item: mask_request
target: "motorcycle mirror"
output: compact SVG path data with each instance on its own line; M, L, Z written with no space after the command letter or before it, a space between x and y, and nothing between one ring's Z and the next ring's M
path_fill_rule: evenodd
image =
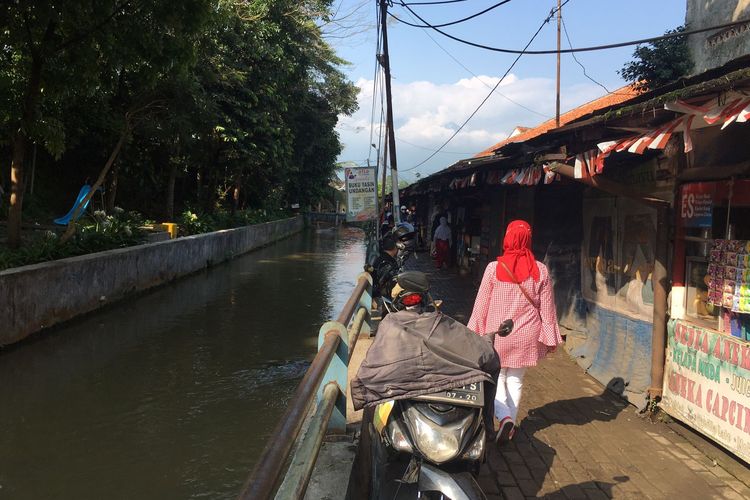
M500 326L498 330L497 334L502 337L508 336L512 331L514 326L513 320L511 319L506 319Z

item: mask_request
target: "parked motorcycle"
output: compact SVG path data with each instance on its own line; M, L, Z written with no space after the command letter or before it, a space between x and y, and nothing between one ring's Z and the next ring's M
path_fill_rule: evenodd
M401 223L384 234L378 244L378 254L369 255L365 270L373 275L376 291L375 296L388 297L392 286L396 283L396 278L403 270L403 266L410 256L414 254L415 248L415 238L416 234L413 226L408 223ZM384 257L384 243L386 239L390 239L391 245L395 242L397 253L392 257ZM384 312L388 312L387 308Z
M388 235L396 239L399 251L396 258L399 263L399 268L402 269L404 264L409 257L415 254L416 244L416 236L417 234L414 226L407 222L402 222L397 225L388 233L384 237Z
M417 498L434 498L458 500L486 499L475 479L485 458L488 431L485 427L487 413L494 410L485 398L485 383L480 382L449 390L410 399L385 402L377 405L369 431L372 437L372 499ZM496 335L507 336L513 329L513 320L506 320Z

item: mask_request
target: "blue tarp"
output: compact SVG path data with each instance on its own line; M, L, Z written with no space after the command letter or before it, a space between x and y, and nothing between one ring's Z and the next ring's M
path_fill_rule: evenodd
M650 384L652 333L652 323L635 319L590 303L584 336L569 344L569 352L588 373L605 385L617 377L621 378L625 384L625 395L630 402L640 407L645 403L645 394Z

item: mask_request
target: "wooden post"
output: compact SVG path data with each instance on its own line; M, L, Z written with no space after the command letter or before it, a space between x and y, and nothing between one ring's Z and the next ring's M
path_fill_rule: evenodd
M560 92L561 70L561 0L557 0L557 60L556 83L556 127L560 127Z
M656 243L654 269L652 275L652 281L654 292L652 338L651 384L648 391L651 401L661 397L663 384L667 337L666 332L667 325L666 321L667 299L669 288L667 273L667 264L669 253L668 222L668 206L659 206L657 212Z

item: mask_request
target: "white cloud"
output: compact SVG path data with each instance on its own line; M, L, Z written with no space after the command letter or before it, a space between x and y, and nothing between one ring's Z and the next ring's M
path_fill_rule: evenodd
M399 168L405 170L422 161L450 137L483 100L498 81L499 76L482 76L461 79L454 83L438 84L427 81L402 82L394 81L392 85ZM406 173L407 180L413 180L415 171L425 175L446 167L458 160L472 155L505 138L518 125L535 126L544 121L544 117L521 107L518 103L551 118L554 114L555 102L555 80L542 78L520 78L510 73L496 90L517 103L494 93L474 117L442 151L421 167ZM374 164L376 151L369 146L373 81L362 78L355 83L359 88L359 109L352 117L341 117L338 129L345 147L340 159L363 163L369 154ZM593 84L573 86L562 90L562 110L567 110L600 96L604 92ZM379 102L375 114L376 126L380 117ZM377 145L377 128L372 139Z

